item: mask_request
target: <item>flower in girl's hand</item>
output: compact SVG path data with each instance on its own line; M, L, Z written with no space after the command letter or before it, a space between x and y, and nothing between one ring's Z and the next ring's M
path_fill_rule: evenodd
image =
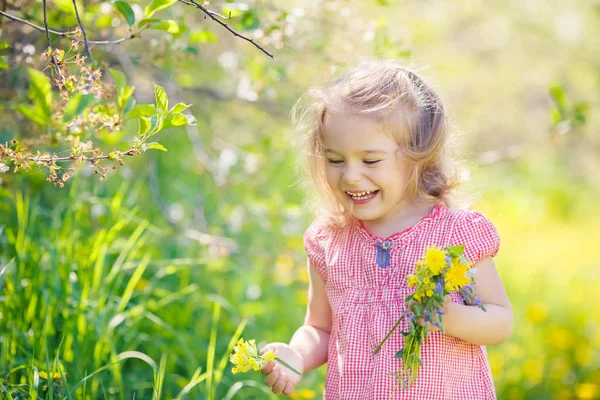
M415 274L406 276L408 288L414 288L414 293L407 296L405 300L406 310L375 350L375 355L405 317L409 318L409 330L401 333L404 337L404 347L397 352L395 358L402 358L402 364L395 373L391 373L405 387L415 382L418 374L418 367L423 365L420 358L421 346L426 342L432 326L444 332L443 319L446 296L452 293L458 293L466 304L478 306L485 311L485 307L474 293L474 274L477 269L471 268L472 264L464 255L464 245L444 248L433 246L427 248L423 258L417 262Z
M236 366L232 368L232 373L235 374L239 372L245 373L252 370L257 371L261 369L269 360L276 360L289 369L301 376L302 374L285 362L276 356L272 351L268 351L261 355L260 355L256 346L255 340L244 341L244 339L240 338L234 347L232 354L230 354L230 361Z
M426 250L425 259L425 264L431 273L431 275L438 275L446 266L446 253L443 249L432 246Z
M269 361L275 359L275 354L271 351L267 352L262 355L259 355L255 342L255 340L250 340L245 342L243 338L240 338L234 347L233 352L230 356L230 361L236 366L232 368L233 375L239 372L245 373L252 370L258 371L265 364Z

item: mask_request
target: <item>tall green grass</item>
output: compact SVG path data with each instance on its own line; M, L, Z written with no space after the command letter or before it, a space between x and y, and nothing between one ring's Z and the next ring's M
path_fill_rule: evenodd
M32 197L18 191L10 200L11 212L3 222L2 252L0 258L0 283L3 287L0 305L1 358L0 367L0 397L18 399L69 399L194 398L210 400L223 397L233 384L224 384L223 379L228 368L228 356L247 323L229 307L224 314L221 304L228 301L216 294L217 288L197 270L210 267L205 249L197 247L183 257L163 258L173 247L160 248L173 232L167 228L154 225L123 200L139 189L123 186L109 199L91 196L82 201L79 185L74 184L63 200L55 201L50 209L44 202L51 200L42 196ZM100 223L92 212L93 207L104 212ZM253 390L265 393L262 388Z

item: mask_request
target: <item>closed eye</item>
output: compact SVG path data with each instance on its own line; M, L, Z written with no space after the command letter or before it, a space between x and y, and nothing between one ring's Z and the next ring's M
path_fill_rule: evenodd
M382 161L383 160L364 160L363 162L368 165L373 165L378 163Z
M330 164L335 165L339 165L343 163L344 161L340 159L327 159L327 162Z

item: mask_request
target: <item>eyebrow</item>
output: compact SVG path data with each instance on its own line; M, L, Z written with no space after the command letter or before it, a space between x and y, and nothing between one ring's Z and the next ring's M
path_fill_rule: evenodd
M378 149L368 149L370 150L366 150L360 151L360 153L365 154L386 154L388 153L384 150ZM332 149L325 149L325 152L339 153L338 152Z

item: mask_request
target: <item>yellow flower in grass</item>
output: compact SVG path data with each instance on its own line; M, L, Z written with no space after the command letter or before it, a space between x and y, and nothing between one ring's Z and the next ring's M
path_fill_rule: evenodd
M57 380L61 379L61 374L58 372L54 372L50 374L50 375L53 380ZM44 371L39 371L39 376L43 379L47 380L49 379L49 375ZM66 372L62 373L66 376Z
M232 354L230 356L230 361L236 366L232 368L233 375L239 372L244 373L253 370L258 371L268 361L275 359L275 354L271 351L267 352L262 355L259 355L255 342L255 340L250 340L245 342L243 338L240 338L237 343Z
M433 246L426 250L425 259L426 265L432 276L435 276L441 273L446 266L446 258L447 252L440 248Z
M467 272L469 269L469 264L465 264L453 263L452 267L447 271L446 276L446 281L445 286L448 291L455 291L471 283L472 278L467 276Z

